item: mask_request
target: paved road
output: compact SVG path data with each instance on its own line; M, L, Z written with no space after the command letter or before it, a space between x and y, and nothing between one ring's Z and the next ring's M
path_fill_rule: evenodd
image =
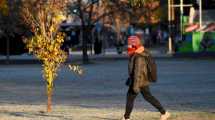
M73 106L92 108L124 108L125 98L127 88L124 84L125 80L127 77L127 59L109 59L107 60L100 60L88 65L83 65L85 72L84 76L80 77L70 72L66 66L65 66L60 70L59 75L55 83L55 88L53 100L54 104L59 104ZM169 110L204 111L215 111L215 69L215 64L214 60L181 59L157 59L159 78L158 83L152 85L152 92ZM30 104L37 105L46 104L45 82L42 77L41 68L39 64L28 64L26 65L0 65L0 105L7 104ZM155 111L148 103L143 100L139 95L134 106L138 109L145 109Z

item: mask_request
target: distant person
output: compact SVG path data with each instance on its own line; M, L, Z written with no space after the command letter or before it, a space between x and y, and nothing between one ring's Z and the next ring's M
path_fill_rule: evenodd
M128 34L127 32L128 36L134 35L135 27L132 23L130 26L129 24L128 30Z
M161 114L160 120L166 120L170 117L170 113L165 110L160 103L155 97L151 95L150 88L149 86L151 82L155 82L157 78L156 73L156 65L153 60L149 52L145 49L140 40L137 36L130 36L128 40L128 48L129 62L128 67L129 77L126 83L129 87L127 94L126 108L125 113L122 119L120 120L130 120L130 114L131 114L136 96L140 93L143 95L144 99L154 106L154 107L158 109Z
M120 32L119 37L118 35L118 39L116 43L117 52L118 54L122 54L123 52L123 47L125 43L126 39L126 33L124 32Z
M158 29L157 31L157 35L156 40L157 38L157 42L159 45L162 41L163 39L163 33L161 29Z
M149 47L150 45L151 47L152 42L150 36L150 32L149 28L146 28L144 34L144 41L145 41L144 45Z

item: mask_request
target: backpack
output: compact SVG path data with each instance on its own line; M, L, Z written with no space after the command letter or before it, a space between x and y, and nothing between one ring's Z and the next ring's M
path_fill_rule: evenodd
M150 54L151 53L146 53L149 55L145 56L145 57L147 65L147 68L148 72L147 70L148 74L147 72L149 80L151 82L156 82L157 80L157 67L156 63L154 59Z

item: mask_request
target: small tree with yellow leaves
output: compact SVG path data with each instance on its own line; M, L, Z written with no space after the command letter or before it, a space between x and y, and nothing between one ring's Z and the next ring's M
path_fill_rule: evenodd
M67 55L61 48L60 48L64 40L64 34L60 32L59 31L59 26L62 21L65 17L64 16L64 12L67 4L67 0L28 0L23 3L23 12L22 12L25 22L31 26L32 34L33 32L33 37L27 40L27 47L29 50L29 52L33 53L38 59L42 61L43 65L43 69L44 77L47 83L47 94L48 98L47 103L47 111L51 113L51 101L53 90L53 81L56 77L57 75L57 71L61 64L66 61Z

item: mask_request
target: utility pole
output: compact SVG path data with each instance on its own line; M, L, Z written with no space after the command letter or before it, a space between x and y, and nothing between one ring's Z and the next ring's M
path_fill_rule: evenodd
M202 29L202 0L199 0L199 18L200 30Z
M169 54L173 54L173 47L172 32L172 14L173 16L172 11L173 13L172 8L173 0L168 0L168 27L169 31L168 46L168 52Z
M183 19L184 11L183 6L184 8L183 4L184 6L184 0L180 0L180 39L184 38L183 37L183 22L184 24Z

